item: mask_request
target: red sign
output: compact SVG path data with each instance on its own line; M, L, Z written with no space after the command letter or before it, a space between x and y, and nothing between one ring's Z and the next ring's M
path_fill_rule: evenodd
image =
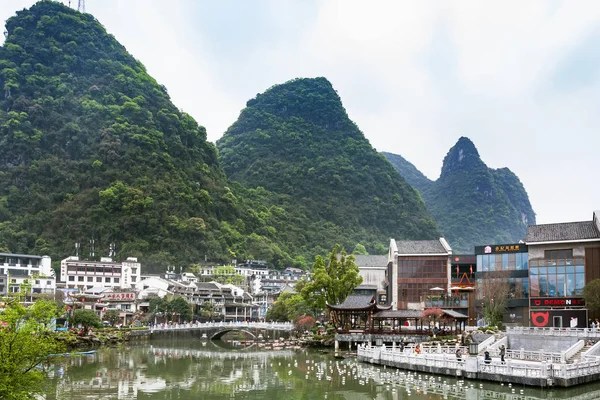
M581 307L585 306L585 302L583 298L543 298L539 299L535 298L536 299L530 299L530 307L567 307L572 306Z

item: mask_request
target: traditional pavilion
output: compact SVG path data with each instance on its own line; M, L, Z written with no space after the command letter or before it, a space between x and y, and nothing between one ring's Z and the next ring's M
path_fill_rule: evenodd
M330 313L330 319L338 332L357 331L375 333L422 333L428 329L431 321L428 317L423 317L423 310L412 310L408 309L392 310L390 306L377 305L374 295L349 295L344 302L338 305L327 305ZM449 332L458 333L464 329L468 316L452 310L440 310L441 314L438 320L438 333Z
M336 305L327 305L330 316L329 320L333 323L337 331L347 331L352 330L371 331L374 327L374 314L380 311L390 309L390 306L382 306L377 304L374 295L355 295L353 294L346 297L343 303Z

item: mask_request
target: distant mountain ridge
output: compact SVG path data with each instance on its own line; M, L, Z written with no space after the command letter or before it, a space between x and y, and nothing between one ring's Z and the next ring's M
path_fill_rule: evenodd
M432 214L442 233L448 240L455 251L464 252L473 252L473 246L497 243L516 243L525 236L527 225L535 225L535 215L524 187L516 175L507 168L491 169L482 161L476 147L469 138L461 137L449 151L444 159L440 177L435 181L428 180L415 166L398 155L390 153L382 153L406 180L420 192L428 209Z
M309 218L330 227L333 232L340 232L347 245L359 241L366 241L367 248L373 253L375 243L386 244L390 237L418 239L431 239L439 235L435 224L417 194L385 159L375 151L359 129L348 117L339 97L328 80L324 78L303 78L274 86L250 100L238 119L217 142L221 163L229 178L249 187L260 187L290 197L300 207L305 207L310 213ZM339 233L322 239L329 246L333 237L340 237ZM379 247L378 252L385 251L385 247Z

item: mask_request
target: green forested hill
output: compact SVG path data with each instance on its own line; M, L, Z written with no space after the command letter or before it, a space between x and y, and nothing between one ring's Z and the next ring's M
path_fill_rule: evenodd
M389 238L431 239L439 234L416 191L406 183L386 160L374 150L358 128L348 117L339 97L329 82L324 78L296 79L273 87L249 101L237 120L217 143L223 167L229 178L251 188L261 188L285 197L289 206L306 210L306 215L318 230L305 232L308 246L331 246L336 239L347 246L362 242L371 252L384 250ZM318 232L318 238L311 236Z
M449 241L453 249L460 252L473 252L473 246L498 243L514 243L524 237L527 225L535 224L535 215L525 190L518 177L507 168L491 169L482 161L474 144L467 138L461 137L445 157L440 177L435 181L423 185L413 179L417 175L412 164L407 165L397 162L397 156L388 153L384 154L403 176L409 176L420 190L428 209L434 217L443 234Z
M284 211L271 209L260 200L241 200L228 183L218 163L215 145L207 142L205 129L171 103L166 89L149 76L142 64L136 60L89 14L82 14L54 1L42 1L8 19L6 42L0 49L0 86L4 90L0 99L0 249L17 253L50 254L55 260L73 254L74 242L79 242L86 257L89 240L94 239L96 256L107 255L110 242L115 244L119 257L140 256L146 271L173 265L186 265L203 260L228 260L247 257L266 258L274 262L288 262L294 256L281 248L294 248L291 244L280 245L267 235L285 216Z
M413 187L421 192L428 189L432 183L428 178L411 163L399 155L386 152L380 152L396 169L407 182Z

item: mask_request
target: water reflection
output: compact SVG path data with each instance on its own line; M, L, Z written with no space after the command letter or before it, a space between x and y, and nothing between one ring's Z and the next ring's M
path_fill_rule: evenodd
M548 390L458 379L403 371L360 363L352 359L334 359L331 355L313 351L244 349L240 350L223 350L211 342L185 341L155 342L151 344L102 350L93 355L65 358L56 365L48 390L47 399L197 399L340 399L498 399L515 400L566 399L586 400L600 398L600 384L592 384L571 389L558 389Z

